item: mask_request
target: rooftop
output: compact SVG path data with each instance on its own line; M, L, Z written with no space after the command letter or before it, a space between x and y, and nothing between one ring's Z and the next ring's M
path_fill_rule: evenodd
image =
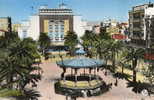
M104 64L103 61L95 59L92 59L83 57L79 57L77 58L65 60L63 61L64 60L57 62L57 65L61 66L59 67L73 68L93 68L102 66Z

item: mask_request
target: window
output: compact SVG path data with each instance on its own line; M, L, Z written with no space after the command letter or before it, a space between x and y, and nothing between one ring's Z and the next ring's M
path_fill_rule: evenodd
M50 20L50 22L55 22L52 20Z
M48 28L52 30L53 28L54 27L50 27Z
M55 25L55 29L58 29L58 25Z
M140 18L140 13L134 13L133 16L134 19L136 19Z
M145 34L143 32L137 31L133 31L133 36L141 37Z
M134 28L140 28L141 25L140 22L134 22L133 25Z
M52 30L48 31L51 33L54 31Z
M64 35L62 33L60 38L61 38L62 41L64 39Z
M26 38L27 36L27 30L23 30L22 33L23 31L23 38Z
M61 25L61 32L64 32L64 25Z

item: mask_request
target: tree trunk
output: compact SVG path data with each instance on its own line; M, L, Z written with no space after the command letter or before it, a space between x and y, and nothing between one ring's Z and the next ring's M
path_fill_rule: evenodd
M124 67L122 65L122 75L124 72Z
M7 80L8 85L9 84L8 88L11 89L13 89L13 83L12 85L13 79L13 73L11 76L10 74Z
M138 58L134 57L132 62L133 72L133 82L136 82L136 71L137 63L137 59Z
M113 49L112 60L112 64L113 70L115 73L115 51Z
M136 72L137 71L133 70L133 82L136 82Z

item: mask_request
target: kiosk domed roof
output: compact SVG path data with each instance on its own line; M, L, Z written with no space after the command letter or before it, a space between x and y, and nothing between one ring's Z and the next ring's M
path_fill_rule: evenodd
M57 62L57 65L61 66L59 67L64 67L69 68L67 67L72 68L90 68L99 67L103 65L104 64L103 61L95 59L93 59L82 57L83 58L78 58L70 59L62 61Z

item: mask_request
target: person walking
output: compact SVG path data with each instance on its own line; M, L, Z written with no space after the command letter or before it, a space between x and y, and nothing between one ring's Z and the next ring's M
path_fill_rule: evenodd
M118 86L118 81L116 77L116 81L114 85L117 86Z

